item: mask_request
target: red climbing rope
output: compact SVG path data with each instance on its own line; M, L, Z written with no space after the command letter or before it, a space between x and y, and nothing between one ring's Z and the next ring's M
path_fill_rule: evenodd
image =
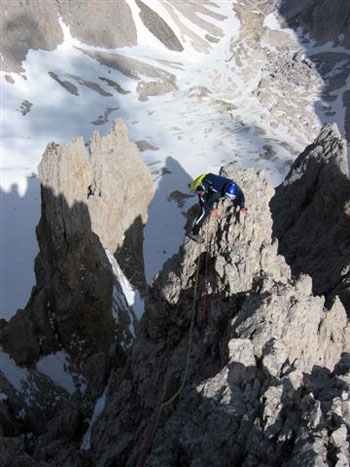
M206 242L205 263L205 269L204 280L203 289L204 291L202 301L202 319L203 327L205 327L207 323L207 305L208 285L208 281L209 259L209 231L210 217L209 217L207 222L206 235Z
M163 387L163 395L161 401L154 411L152 422L147 432L143 448L138 460L137 467L143 467L145 463L149 451L159 422L162 410L176 399L181 392L185 385L186 380L189 367L190 356L195 318L195 311L196 307L198 282L200 259L201 255L198 256L196 273L194 285L194 291L192 307L191 320L188 345L185 367L182 382L177 390L168 400L164 401L165 391L167 383L166 379ZM203 331L207 323L207 307L208 285L209 257L210 235L209 229L210 223L210 216L207 221L206 231L205 268L202 303L202 333L200 354L202 360L202 353Z
M145 463L149 449L150 449L155 432L158 424L161 413L162 408L162 404L159 404L156 408L153 416L153 420L152 423L149 428L147 433L145 443L137 464L137 467L143 467Z
M207 324L207 306L208 286L208 282L209 260L209 230L210 216L207 221L206 236L205 259L205 269L203 281L202 309L202 325L201 329L200 352L200 372L203 368L203 348L204 336L205 328Z
M194 293L192 306L191 319L187 352L185 367L183 377L180 385L176 392L171 397L165 401L164 400L167 381L164 382L162 398L160 404L156 408L153 417L152 423L147 433L143 448L138 460L137 467L143 467L153 440L154 435L156 431L163 408L172 403L178 396L181 392L186 382L190 359L190 354L192 343L193 331L195 319L195 314L197 299L197 294L199 270L200 254L198 257L195 280L194 287Z

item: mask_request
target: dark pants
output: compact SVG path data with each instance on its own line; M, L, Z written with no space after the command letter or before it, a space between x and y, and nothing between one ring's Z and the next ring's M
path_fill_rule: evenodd
M220 199L220 193L211 193L210 195L206 194L199 196L199 203L201 208L201 212L197 217L194 222L194 226L192 229L192 234L197 235L200 229L210 213L213 208L215 203Z
M193 230L192 228L192 232L195 236L196 235L198 234L201 227L208 216L211 210L207 203L201 203L201 212L197 217L195 220Z

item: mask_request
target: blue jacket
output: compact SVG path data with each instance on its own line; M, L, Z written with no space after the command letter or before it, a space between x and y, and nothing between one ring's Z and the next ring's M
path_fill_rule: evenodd
M237 187L237 201L241 209L245 207L245 198L243 192L239 186L232 180L222 176L216 175L212 173L208 173L201 181L196 191L201 188L202 188L204 192L204 196L200 196L201 202L205 202L211 210L215 202L216 202L221 198L225 196L225 190L228 183L234 183Z

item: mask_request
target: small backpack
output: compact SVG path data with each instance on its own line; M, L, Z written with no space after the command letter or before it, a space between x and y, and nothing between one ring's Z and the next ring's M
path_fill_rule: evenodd
M189 184L188 185L189 189L191 192L195 191L198 186L199 185L200 185L202 180L205 178L206 174L202 174L199 176Z

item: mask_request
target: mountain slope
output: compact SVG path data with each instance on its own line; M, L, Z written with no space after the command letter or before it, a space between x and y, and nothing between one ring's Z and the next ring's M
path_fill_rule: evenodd
M231 207L224 203L219 206L219 219L212 219L207 227L207 243L202 246L187 240L177 255L170 259L155 282L124 377L119 374L111 378L106 398L105 409L92 429L91 456L96 465L134 465L141 460L147 465L239 465L311 465L315 462L326 462L327 455L342 460L347 456L346 429L341 444L335 446L332 433L343 432L347 423L349 376L348 364L350 328L341 302L337 299L329 313L324 308L324 297L312 297L312 283L308 276L292 278L283 258L277 255L277 244L271 241L271 222L268 205L273 191L264 175L241 169L235 164L225 166L223 173L240 182L246 194L249 214L245 221L236 217ZM327 423L333 390L333 405L342 393L343 400L337 406L341 415L335 427ZM155 418L158 423L152 446L148 453L149 431Z
M17 1L1 3L14 67L2 72L4 151L0 198L17 223L10 225L4 217L6 261L1 264L5 292L17 297L0 314L0 343L8 352L0 351L0 465L135 465L138 461L151 465L277 465L347 465L349 461L349 323L345 312L348 305L348 183L344 139L349 134L349 69L347 9L338 8L341 2L288 1L252 0L229 2L180 2L140 0L78 3L53 2L42 3ZM241 220L227 203L220 203L220 219L211 219L205 230L206 244L198 245L184 237L184 223L189 227L196 210L186 185L200 172L217 171L221 170L239 181L247 195L248 217ZM38 182L32 199L25 190L36 178L38 161L48 141L56 141L48 146L40 173L45 184L54 178L54 191L43 186L43 215L38 230L41 252L36 264L37 284L27 305L20 293L22 268L13 252L33 234L35 219L23 225L23 207L40 202ZM142 293L146 309L138 327L136 294ZM340 133L333 127L319 128L326 122L337 121ZM85 150L96 127L102 135L93 137L89 152ZM78 134L83 138L69 146L62 145ZM154 437L147 431L157 415ZM292 164L288 178L273 192ZM16 268L11 282L7 282L9 268ZM115 125L108 136L115 116L125 121ZM22 195L26 201L16 213ZM149 206L153 186L157 190ZM142 151L142 164L135 146ZM281 255L282 249L293 272Z
M135 338L131 338L125 297L112 295L110 276L103 276L95 254L101 251L100 243L89 243L88 258L96 263L89 271L91 278L88 289L73 287L75 292L97 324L90 323L86 340L83 334L89 323L66 318L80 312L80 306L54 311L59 336L51 336L57 342L65 324L63 346L71 355L71 371L75 378L75 392L56 397L57 405L51 405L48 396L63 389L53 385L48 392L30 392L31 402L39 404L40 410L30 417L26 393L16 392L4 374L0 382L2 396L0 418L3 431L1 460L3 464L21 462L43 466L56 465L84 466L141 465L227 465L325 465L348 461L350 342L350 328L344 307L337 297L326 310L324 297L312 295L312 280L307 275L293 276L283 257L277 254L278 244L272 237L273 222L268 208L275 191L264 173L242 168L235 162L222 168L222 173L235 179L245 192L249 216L241 218L229 202L219 202L219 218L211 218L204 228L205 244L198 244L187 238L176 255L169 259L145 296L145 311L136 330ZM326 127L307 151L309 163L301 166L303 177L315 177L311 159L328 167L327 150L323 161L315 147L326 148L344 144L333 128ZM43 313L29 308L8 323L2 323L1 338L9 340L23 352L22 341L13 330L27 328L26 312L31 311L31 323L43 323ZM56 184L63 191L57 199L49 231L56 232L55 223L66 217L66 204L70 199L71 190L79 190L79 184ZM111 304L105 308L108 317L117 310L120 321L116 322L113 345L107 339L110 327L105 330L98 323L105 315L92 294L100 292L98 296ZM71 264L68 256L60 255L54 269L64 288L73 282L57 269L61 264L72 273L72 279L82 279L81 261ZM55 280L51 285L50 301L54 305L73 298ZM54 174L64 173L67 162L58 156L63 152L56 149L58 157L49 159L56 164L44 183L61 179ZM81 198L88 204L90 182L81 185ZM99 150L101 154L110 147L111 136L100 140ZM75 225L82 224L86 216L83 211L75 209ZM97 166L108 162L108 158L98 157L95 162L97 174L105 171ZM322 194L317 188L309 193L316 206ZM46 335L41 335L39 352L48 351ZM74 251L74 235L66 236L68 249ZM44 252L49 238L38 235ZM35 433L33 438L21 441L20 434ZM40 430L39 420L45 420L45 432ZM196 213L194 208L189 211L188 223ZM80 348L69 348L70 341L80 344ZM44 207L50 201L44 188ZM95 278L102 288L90 287ZM72 144L72 155L77 155L76 142ZM83 228L81 233L91 237L91 232ZM15 422L8 417L11 412L16 414ZM85 340L68 338L76 334ZM154 422L154 433L149 431Z
M149 209L149 220L145 233L145 254L146 274L149 284L167 258L176 252L182 240L184 215L181 206L189 207L193 200L182 195L182 203L175 202L172 193L178 191L185 192L189 179L198 175L198 171L217 171L222 165L237 159L242 166L264 169L275 186L281 182L297 154L314 139L323 123L336 121L343 137L348 133L347 95L349 71L348 53L336 36L337 30L327 28L327 34L333 31L333 41L328 43L313 39L313 21L320 21L323 9L318 9L316 19L308 18L310 2L305 2L304 27L293 30L295 17L289 15L288 2L267 1L227 2L175 2L141 1L89 3L42 2L38 5L17 0L2 2L2 24L9 40L1 42L4 65L19 55L22 69L8 68L2 72L3 148L1 187L5 222L9 228L3 232L5 251L1 272L5 280L2 316L9 318L27 302L34 279L31 266L38 249L33 234L39 215L39 182L33 178L48 140L63 144L80 134L87 144L95 127L103 134L109 133L114 118L122 118L127 125L131 140L143 147L142 154L151 171L157 194ZM164 43L168 38L170 42L176 37L184 50L170 50ZM22 223L23 207L30 203L32 213L28 221ZM17 243L28 245L26 262L17 247ZM21 287L13 288L13 280L20 274ZM340 13L334 0L334 16ZM20 272L11 271L20 262Z

